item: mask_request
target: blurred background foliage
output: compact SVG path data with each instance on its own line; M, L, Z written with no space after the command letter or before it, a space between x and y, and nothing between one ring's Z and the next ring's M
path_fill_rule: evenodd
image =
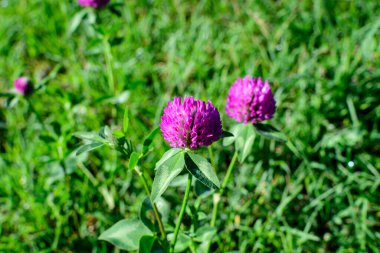
M82 142L72 135L78 131L97 131L105 125L120 129L124 109L127 105L131 117L129 135L136 148L149 131L158 125L163 108L174 95L194 95L197 99L212 100L222 113L224 127L226 131L235 123L224 114L225 97L230 86L237 77L247 75L262 76L270 81L278 106L276 116L271 122L290 138L288 145L256 137L252 154L245 163L236 166L218 221L218 235L212 246L212 252L380 252L380 136L379 132L380 56L380 2L376 0L316 1L289 0L285 1L177 1L112 1L111 5L101 10L83 9L74 1L32 0L0 0L0 92L5 93L12 89L12 81L22 74L31 77L40 89L27 99L21 98L12 106L6 107L5 98L1 98L0 129L0 252L108 252L114 250L112 246L96 239L101 232L120 219L133 216L137 213L145 195L139 181L126 167L127 159L112 149L103 148L76 158L75 151ZM193 198L184 220L185 230L195 231L197 227L210 221L212 198ZM219 141L213 145L219 178L222 178L233 153L232 147L224 148ZM182 193L172 188L164 195L168 202L168 223L173 223L178 215ZM143 159L145 168L152 176L155 162L168 148L160 136L155 139L155 151Z

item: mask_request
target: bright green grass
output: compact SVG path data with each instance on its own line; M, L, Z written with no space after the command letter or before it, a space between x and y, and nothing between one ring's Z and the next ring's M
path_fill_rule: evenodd
M218 237L212 246L213 252L380 252L380 105L380 2L376 0L327 1L268 1L126 1L115 7L122 13L119 18L107 10L99 11L97 22L110 37L108 41L97 37L89 27L87 17L74 32L76 15L83 10L74 1L0 0L0 93L11 89L13 80L22 73L39 81L55 69L60 69L44 87L29 99L42 119L40 123L24 99L12 108L5 108L3 99L0 114L0 252L111 252L112 245L97 240L98 235L116 221L136 214L145 195L138 178L126 169L126 160L114 151L104 148L76 158L73 152L82 143L72 135L77 131L97 131L103 125L120 126L124 109L127 105L131 115L130 138L137 143L158 123L165 103L175 95L193 95L200 99L211 99L223 114L224 129L228 129L235 123L224 115L225 97L229 87L237 77L245 75L260 75L269 80L275 93L278 109L272 123L288 135L293 145L289 146L257 138L254 144L254 151L245 164L236 166L228 195L221 206ZM211 217L212 197L195 202L192 196L184 230L189 231L194 207L207 215L199 224L208 223ZM213 145L219 172L222 176L234 151L225 148L218 142ZM164 195L172 206L169 222L173 224L179 212L182 193L170 188ZM152 176L155 162L167 148L161 137L156 137L156 151L145 159Z

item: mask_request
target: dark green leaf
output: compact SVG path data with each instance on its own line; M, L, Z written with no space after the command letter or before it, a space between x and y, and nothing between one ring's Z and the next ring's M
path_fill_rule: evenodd
M221 137L221 138L234 137L234 136L231 132L225 131L223 131Z
M111 12L112 13L118 17L121 17L122 14L121 11L116 8L114 7L116 6L110 6L109 9Z
M151 236L143 236L140 240L140 242L139 253L165 253L165 250L163 246L161 246L159 241L157 237Z
M268 124L263 124L257 123L259 124L254 124L254 126L257 132L264 137L270 139L282 142L286 142L287 140L286 136L280 132L275 128L272 126Z
M140 218L144 225L150 229L152 231L157 231L158 228L153 221L154 221L154 215L153 208L151 200L147 197L146 197L143 202L140 209Z
M11 93L0 93L0 97L14 97L15 95Z
M156 173L153 184L152 188L152 192L151 196L152 202L155 202L158 197L160 197L167 188L171 181L183 170L185 162L184 161L184 153L180 150L177 152L176 150L171 152L169 151L165 153L163 157L156 165ZM168 155L174 153L174 155Z
M56 141L52 136L46 135L43 135L39 136L40 139L47 143L55 142Z
M194 184L195 194L196 192L197 196L203 196L207 195L211 193L210 188L209 188L202 183L198 180L196 180Z
M185 160L186 168L191 174L208 187L212 189L216 189L220 187L220 184L214 169L207 159L199 155L190 152L185 154Z
M160 128L158 127L154 129L148 136L144 141L143 143L142 154L145 154L151 147L153 143L153 140L156 134L159 132Z
M112 47L115 46L119 45L124 41L124 37L114 37L110 38L109 42Z
M92 142L94 143L86 144L84 145L79 148L76 153L77 156L81 154L82 153L90 151L98 148L103 146L104 144L105 143L97 142Z
M157 239L155 237L151 236L144 236L140 239L139 246L139 253L151 253L152 249L154 244Z
M121 249L130 251L139 249L139 243L141 238L146 235L152 235L152 233L140 220L135 218L130 220L122 220L118 222L108 229L101 234L98 239L107 241Z

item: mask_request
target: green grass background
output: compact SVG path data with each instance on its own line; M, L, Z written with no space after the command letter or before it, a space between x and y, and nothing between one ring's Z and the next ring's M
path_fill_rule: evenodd
M34 0L0 0L0 88L2 93L12 90L12 81L21 74L29 76L38 84L45 78L50 80L28 99L41 118L40 122L24 98L11 108L5 107L5 99L1 99L0 124L0 252L113 252L113 245L96 240L100 233L122 218L135 216L145 195L137 177L126 168L127 160L115 151L105 148L76 158L74 151L82 142L72 135L77 131L97 131L104 125L120 127L125 106L129 108L131 118L129 135L137 149L144 136L159 123L163 108L174 95L192 95L199 99L212 100L222 113L224 129L228 130L235 122L224 114L225 99L228 89L235 79L245 75L262 76L269 80L276 97L278 108L272 123L290 138L292 146L257 138L247 162L237 165L218 219L218 235L211 247L214 252L380 252L380 120L380 2L376 0L317 1L226 1L111 1L119 16L110 11L110 7L97 12L82 8L74 1ZM182 230L192 231L191 220L195 219L190 209L204 214L199 224L209 223L213 198L197 199L193 193ZM232 147L224 148L220 142L213 144L220 179L222 178L233 153ZM183 191L171 188L164 194L170 206L169 223L173 224L179 212ZM159 135L155 140L155 150L143 160L145 168L153 177L154 164L168 147ZM97 32L91 27L91 21L97 28Z

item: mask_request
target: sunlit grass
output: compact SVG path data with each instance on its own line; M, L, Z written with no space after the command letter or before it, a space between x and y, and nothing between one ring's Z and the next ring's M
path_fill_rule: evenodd
M247 75L262 76L270 81L279 108L271 122L289 137L290 141L285 145L256 137L252 154L243 165L237 165L228 193L220 207L219 232L212 249L216 252L380 252L380 164L379 103L380 85L380 4L376 1L246 1L194 1L183 3L175 1L113 1L121 16L117 16L107 9L96 12L78 7L75 1L2 1L0 7L0 93L11 90L13 80L21 74L29 76L37 83L60 67L58 73L29 99L42 118L42 125L23 97L14 107L5 108L5 99L1 98L0 129L0 252L67 252L109 252L113 247L96 239L103 230L122 218L138 212L144 196L142 187L135 176L126 169L127 160L107 147L75 158L75 150L81 142L72 133L80 131L97 131L106 124L120 129L125 106L130 110L130 140L140 140L158 125L163 108L174 95L192 95L199 99L211 99L222 113L224 126L227 130L233 123L224 113L225 97L230 86L237 77ZM190 209L204 212L204 217L195 217L191 211L184 217L184 224L210 222L213 200L207 198L189 202ZM215 159L218 171L226 171L234 150L217 143L213 147L218 155ZM155 152L144 158L153 173L155 161L168 149L161 137L156 137ZM173 221L178 214L181 200L170 188L166 195L171 207L169 214ZM99 37L90 24L95 20L105 36ZM77 27L75 22L82 14L83 19Z

